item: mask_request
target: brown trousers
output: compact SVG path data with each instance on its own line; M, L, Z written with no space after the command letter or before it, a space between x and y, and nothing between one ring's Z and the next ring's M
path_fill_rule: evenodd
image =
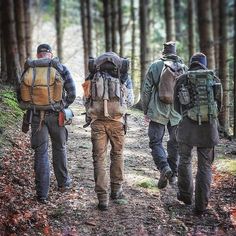
M108 178L106 170L106 161L108 142L110 141L111 146L110 157L110 174L111 192L114 193L121 191L124 177L124 161L123 157L124 141L124 131L123 124L120 122L112 120L95 120L91 125L91 139L93 146L92 152L93 152L94 177L95 181L95 191L97 194L99 202L107 202L109 197L108 184Z

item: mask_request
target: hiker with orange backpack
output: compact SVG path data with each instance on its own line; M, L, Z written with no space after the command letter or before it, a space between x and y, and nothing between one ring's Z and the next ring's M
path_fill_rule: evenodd
M133 99L132 82L128 74L129 64L129 60L119 57L115 52L106 52L98 57L89 61L89 68L90 74L83 85L84 91L86 114L87 118L86 120L91 127L91 139L93 147L92 150L94 170L95 190L98 200L98 209L102 211L108 210L109 196L114 200L123 198L124 196L122 186L124 178L124 162L123 153L127 119L126 109L133 104ZM111 145L110 158L110 185L111 191L109 194L108 179L106 168L106 158L109 141Z
M162 52L162 57L151 65L147 72L142 89L142 102L145 119L149 123L148 134L150 140L149 145L151 149L151 153L154 160L155 164L160 172L160 178L158 182L158 188L162 189L166 187L168 182L172 185L176 183L177 179L177 166L179 157L178 154L176 137L175 132L181 117L174 109L173 103L174 89L176 78L186 70L186 67L183 63L182 59L176 55L176 48L174 42L166 42ZM169 134L169 139L167 143L167 155L163 146L163 139L165 132L165 128L166 126Z
M23 109L27 111L24 118L22 129L23 133L28 131L28 126L31 125L31 146L34 151L34 164L36 191L36 195L37 201L44 204L47 203L50 181L50 170L48 154L49 136L51 137L52 149L53 167L58 186L58 190L63 191L71 185L71 179L68 173L67 165L66 144L68 133L65 127L65 122L70 122L73 115L72 111L68 108L70 104L72 104L76 96L75 84L67 68L59 62L58 58L53 58L51 47L47 44L40 44L37 49L37 60L27 60L25 64L25 69L22 75L18 93L19 106Z

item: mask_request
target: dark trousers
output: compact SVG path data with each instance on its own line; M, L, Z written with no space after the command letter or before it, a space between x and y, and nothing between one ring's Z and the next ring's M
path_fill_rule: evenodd
M165 133L165 125L156 122L150 121L149 126L148 132L150 143L149 141L149 146L152 150L151 153L153 157L155 163L157 167L160 171L165 167L169 165L172 170L173 174L177 174L178 158L179 160L178 151L178 145L176 139L176 130L177 126L171 126L170 121L167 125L167 129L169 134L169 139L167 143L167 150L168 158L167 156L163 146L163 137Z
M207 207L210 193L210 187L212 179L212 172L211 167L214 157L214 148L209 148L197 147L197 151L198 161L196 178L195 185L195 208L200 211L204 211ZM186 199L191 200L193 195L193 190L192 163L192 157L191 153L193 148L194 147L183 143L179 143L179 152L180 158L178 170L178 186L180 195Z
M52 153L53 167L56 178L57 179L58 187L62 187L67 185L71 181L69 175L68 176L67 164L66 149L67 131L65 127L59 127L58 122L58 113L53 113L49 115L45 115L44 121L42 126L39 130L40 116L33 116L31 127L32 132L31 137L31 145L35 152L34 155L34 166L35 174L36 192L39 197L47 198L49 189L50 179L50 169L49 162L48 151L49 135L52 143Z

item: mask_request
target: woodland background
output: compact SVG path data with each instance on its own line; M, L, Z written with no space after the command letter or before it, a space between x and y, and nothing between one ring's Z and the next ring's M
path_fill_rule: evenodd
M182 57L187 65L193 52L201 51L208 56L208 67L214 70L221 80L224 92L223 99L223 107L220 117L220 123L225 134L232 134L236 137L236 64L234 59L236 54L236 38L235 34L236 22L236 7L235 0L123 0L56 0L52 1L46 0L8 0L1 2L1 21L0 25L1 49L1 83L15 84L20 77L26 57L35 57L37 44L46 42L53 46L54 52L71 70L77 83L78 95L81 95L81 82L88 74L88 56L96 56L105 51L111 50L124 57L131 58L131 72L135 90L137 107L142 107L139 94L148 65L160 56L164 41L176 41L178 54Z
M236 143L235 138L236 132L236 0L86 0L1 0L0 5L0 126L0 235L8 236L37 235L61 236L122 235L142 236L171 235L236 235ZM136 107L141 108L140 93L141 85L148 67L152 62L160 57L163 43L170 40L176 41L178 55L183 58L187 65L193 52L201 51L207 55L209 68L214 70L221 80L224 91L223 109L220 115L221 132L223 136L216 148L216 156L212 167L213 173L213 181L208 213L200 218L193 215L194 205L187 207L176 199L177 188L168 187L161 191L157 188L158 172L153 162L148 143L147 126L144 120L142 111L132 107L129 118L129 128L126 138L124 154L125 158L125 178L124 189L128 202L110 202L108 211L104 213L97 210L97 200L94 190L93 168L89 127L84 130L83 126L84 122L81 85L88 74L88 56L95 57L108 50L112 50L131 61L130 73L134 84ZM78 99L71 105L75 115L72 125L68 126L69 138L67 145L68 163L69 172L73 179L73 186L69 192L61 193L57 191L56 179L52 171L49 201L47 205L38 204L35 198L35 188L33 166L33 152L30 146L30 132L25 135L21 130L23 111L19 109L16 98L15 86L20 78L26 58L36 58L36 50L39 43L49 43L52 47L54 56L58 56L71 72L76 84ZM193 152L193 174L196 175L196 153ZM164 146L168 138L166 134L164 140Z

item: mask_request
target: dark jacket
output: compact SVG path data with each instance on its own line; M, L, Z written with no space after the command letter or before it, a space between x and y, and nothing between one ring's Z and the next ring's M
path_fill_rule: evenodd
M201 126L197 122L190 119L186 116L184 116L180 122L177 131L177 140L178 142L187 144L192 146L203 147L214 147L219 141L218 126L218 122L216 119L211 122L202 122ZM175 95L174 93L175 102L174 107L177 112L180 113L181 109L180 110L181 105L179 101L178 94L180 88L183 83L184 85L187 81L187 77L184 73L178 80L175 87ZM189 71L193 70L206 69L208 69L198 65L191 65L189 69ZM220 111L221 101L221 97L216 98L218 108ZM182 106L183 112L187 109L186 107ZM219 82L219 79L215 77L215 81Z

